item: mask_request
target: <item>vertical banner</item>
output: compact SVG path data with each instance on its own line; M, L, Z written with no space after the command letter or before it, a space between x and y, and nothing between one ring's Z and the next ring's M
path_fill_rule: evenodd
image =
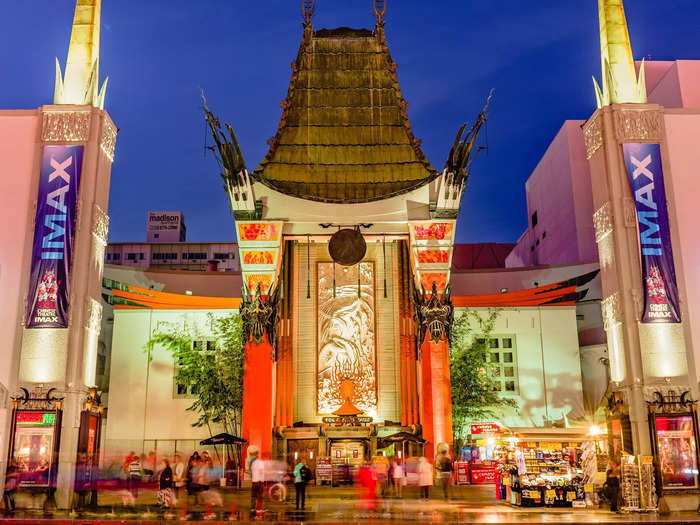
M641 320L645 323L680 323L679 298L671 242L660 148L659 144L623 143L623 153L629 182L634 198L639 231L644 295L644 308Z
M68 320L69 295L77 201L83 154L83 146L44 146L39 185L27 306L26 328L66 328Z

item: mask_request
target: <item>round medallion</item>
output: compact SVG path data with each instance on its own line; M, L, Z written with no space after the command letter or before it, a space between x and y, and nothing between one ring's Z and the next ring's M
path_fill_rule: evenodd
M367 248L365 240L359 230L353 229L341 229L332 236L328 247L331 258L338 264L345 266L352 266L358 263L364 258Z

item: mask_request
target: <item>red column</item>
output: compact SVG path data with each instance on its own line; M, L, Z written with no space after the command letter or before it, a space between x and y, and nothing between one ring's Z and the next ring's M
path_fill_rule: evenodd
M430 334L428 333L422 347L421 377L421 421L423 429L423 437L427 442L425 446L425 454L431 461L434 457L438 443L447 443L452 450L452 423L449 357L449 343L445 340L435 343L430 340Z
M259 448L261 455L270 455L272 451L273 405L273 372L272 349L266 337L262 343L256 344L249 340L246 344L244 366L242 429L242 437L248 441L248 446L254 445Z

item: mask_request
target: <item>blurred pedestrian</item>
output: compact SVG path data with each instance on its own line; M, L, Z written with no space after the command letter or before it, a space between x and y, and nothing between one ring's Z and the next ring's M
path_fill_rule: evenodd
M180 455L175 454L173 460L172 471L173 469L173 476L174 488L175 496L179 498L180 494L180 489L186 485L186 466L181 459Z
M156 460L156 456L154 451L150 451L146 457L142 456L142 464L143 476L145 482L155 481Z
M173 472L168 460L164 458L161 462L161 469L159 476L159 490L157 496L159 503L164 507L169 507L174 506L176 500L173 489L174 482L173 479Z
M249 452L252 456L250 463L249 462L252 481L251 502L251 510L262 514L263 506L263 497L265 481L265 464L264 460L258 457L259 453L257 448L251 452L249 446Z
M4 490L3 498L6 512L9 513L14 513L15 509L15 502L14 497L19 485L19 471L14 460L11 460L6 470Z
M610 511L615 513L619 512L618 506L619 502L620 485L619 472L617 465L614 461L610 461L609 467L606 473L606 480L604 484L604 491L610 505Z
M295 465L293 473L294 477L294 482L296 497L296 510L305 510L305 497L306 485L311 479L311 471L306 465L301 457L300 457L297 464Z
M419 459L418 471L420 494L421 499L429 500L430 488L433 484L433 470L432 466L425 456L424 456Z
M400 459L395 459L392 465L392 479L393 479L395 495L400 498L402 497L402 492L404 484L406 479L405 474L405 469L403 464Z
M359 469L356 477L360 487L360 493L361 499L365 501L365 505L368 510L376 509L376 486L377 482L375 473L373 467L369 462L365 462Z
M138 497L139 488L141 481L141 461L139 457L135 454L131 456L131 460L128 465L127 484L127 489L130 491L134 498Z
M449 500L449 495L448 491L452 476L453 464L449 454L449 449L441 450L436 461L436 475L439 486L443 492L443 496L445 500Z

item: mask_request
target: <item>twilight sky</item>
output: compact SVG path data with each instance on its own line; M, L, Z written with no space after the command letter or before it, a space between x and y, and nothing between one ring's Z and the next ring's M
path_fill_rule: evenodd
M100 76L110 76L105 106L120 129L112 173L110 204L110 241L144 241L147 210L184 212L190 241L233 240L232 218L213 158L203 155L204 129L199 92L202 86L214 113L234 126L251 172L267 152L266 140L275 134L301 34L300 0L103 0ZM489 156L482 155L476 163L463 201L457 237L459 242L515 242L526 226L525 181L565 119L587 119L596 107L590 75L600 76L597 10L597 0L388 0L387 36L415 135L423 140L423 150L436 168L441 169L459 124L475 119L490 88L496 90L488 124ZM65 65L75 0L27 0L23 2L3 2L0 33L1 109L25 109L52 103L55 56ZM700 9L697 0L627 0L626 7L635 56L659 60L700 58L697 31ZM371 0L318 0L313 27L374 27Z

